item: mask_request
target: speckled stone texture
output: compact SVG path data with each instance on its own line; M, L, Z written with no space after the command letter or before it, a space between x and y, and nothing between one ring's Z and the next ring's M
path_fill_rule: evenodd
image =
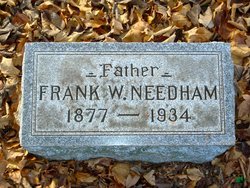
M81 160L100 157L109 157L121 160L139 160L153 162L180 161L186 161L199 163L212 160L216 156L224 152L235 143L234 120L234 102L233 69L229 44L212 42L213 43L26 43L23 67L21 125L20 137L22 146L32 153L56 160L73 159ZM118 93L112 95L116 87Z

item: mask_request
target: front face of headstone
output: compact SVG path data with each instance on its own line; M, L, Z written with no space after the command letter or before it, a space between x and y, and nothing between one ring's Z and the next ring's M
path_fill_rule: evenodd
M228 45L221 43L199 44L145 44L86 43L31 43L26 45L23 80L23 97L21 139L22 145L32 152L54 159L86 159L90 157L115 157L119 159L144 160L156 162L169 161L189 161L200 162L208 160L224 151L234 143L234 111L233 72ZM158 155L158 159L154 159Z

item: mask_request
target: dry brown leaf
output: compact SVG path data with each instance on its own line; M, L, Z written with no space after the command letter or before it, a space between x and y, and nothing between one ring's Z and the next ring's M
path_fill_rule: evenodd
M170 37L163 41L164 42L174 42L176 37L175 33L173 33Z
M167 12L167 8L166 7L159 4L157 4L156 12L162 15L162 19L165 20L168 18ZM153 16L155 19L155 12L153 12Z
M247 3L243 4L243 6L239 7L239 11L245 14L250 10L250 3Z
M237 29L235 30L233 30L230 34L231 46L238 46L245 45L246 43L247 36L245 31L241 31Z
M171 36L176 29L176 27L174 26L169 26L169 27L162 29L154 33L153 36L161 36L162 35L167 37Z
M8 160L12 159L10 160L15 160L15 158L20 157L22 157L24 154L23 150L17 151L19 150L15 151L17 150L8 150L6 158Z
M219 188L218 185L214 184L210 185L209 184L208 188Z
M193 24L197 26L199 23L199 21L198 21L201 10L201 8L199 4L194 4L194 5L187 13L188 18L190 19Z
M124 42L143 42L146 35L149 34L150 30L149 29L149 24L146 22L142 21L138 21L138 22L131 26L131 28L128 32L122 39Z
M73 32L72 34L66 37L65 41L69 42L73 42L77 41L77 39L85 32Z
M237 65L242 65L243 61L243 58L240 57L233 54L232 55L232 59L234 64Z
M196 188L197 181L190 181L189 183L188 181L187 188Z
M111 171L111 176L113 176L116 182L124 186L126 185L126 181L130 171L130 164L124 163L118 163L114 165L111 168L110 173Z
M131 171L126 180L126 184L125 184L128 188L133 186L139 181L140 177L141 176L137 173L133 171Z
M52 10L53 12L57 12L61 11L61 8L53 3L53 1L46 1L42 3L36 8L39 10Z
M111 27L112 27L111 33L118 35L122 33L123 29L122 23L116 19L114 18L113 18L111 23Z
M105 38L105 36L99 36L96 32L92 31L94 32L87 32L83 34L80 38L82 41L88 41L97 40L95 39L100 40L101 40Z
M250 48L248 46L244 45L239 45L237 46L231 46L231 52L232 54L241 58L242 58L246 57L250 55Z
M29 182L28 182L26 178L22 177L22 182L20 183L24 186L22 187L28 188L32 188L32 187Z
M204 175L198 168L190 168L188 169L187 170L187 174L189 179L193 181L198 181L205 176Z
M0 70L4 75L8 76L12 76L19 75L20 71L14 66L11 58L7 58L3 57L2 60L2 62L0 64Z
M97 177L90 175L92 174L81 172L77 172L76 171L75 176L77 180L78 181L82 183L91 183L97 180Z
M230 161L226 163L225 170L224 171L226 176L230 176L236 169L235 170L235 166L237 166L235 163L237 162L233 160L234 161Z
M0 129L2 129L6 126L9 125L10 119L9 115L3 115L5 116L1 116L0 119Z
M109 37L105 37L104 41L102 42L118 42L113 38Z
M20 13L16 13L12 19L12 23L16 25L16 24L23 25L21 24L26 24L30 22L29 17L27 15Z
M179 28L189 27L191 26L191 22L189 21L187 17L182 14L178 12L174 12L176 13L173 13L171 19L174 25Z
M26 177L26 178L30 184L36 185L40 183L39 177L39 173L41 172L35 170L25 169L21 171L22 176L25 177Z
M6 79L5 88L8 89L18 84L20 80L19 77L15 76L12 76Z
M0 158L0 180L1 182L1 177L3 177L3 175L6 169L8 162L5 160Z
M236 147L232 147L229 151L227 151L225 155L226 159L227 162L233 160L237 160L242 156L242 152L241 152L237 150L236 151Z
M8 12L1 10L0 11L0 16L9 17L12 15Z
M210 40L213 35L213 33L208 30L204 27L198 27L200 28L195 27L194 28L185 32L185 35L188 42L206 42Z
M125 14L120 15L120 17L119 18L122 23L125 24L129 22L128 16L128 12L123 13Z
M0 42L2 43L6 42L11 33L11 31L3 31L1 32L0 33Z
M21 170L14 170L16 171L12 171L8 173L8 175L12 181L13 180L16 184L20 184L21 182L22 177L20 171Z
M12 186L5 180L0 178L0 186L1 188L5 188L14 187Z
M187 179L189 177L185 174L177 174L174 176L180 179Z
M244 67L240 65L234 65L234 78L237 82L238 81L242 78L244 70Z
M247 29L242 23L238 23L230 20L226 23L228 23L234 26L234 27L243 31L247 31Z
M250 28L250 17L243 17L244 20L248 28L249 26Z
M239 116L241 119L245 119L249 117L250 115L250 95L244 94L246 95L242 95L242 96L244 99L244 101L239 105L238 110Z
M55 179L52 179L52 180L49 186L47 187L50 188L57 188L58 187L58 183L56 182L59 182Z
M247 46L250 48L250 36L247 36L247 39L245 41Z
M0 0L0 5L2 5L6 4L10 6L15 6L16 5L16 1L14 0Z
M213 16L212 11L210 7L208 7L203 16L201 13L199 20L199 24L200 23L204 26L208 28L209 28L209 29L214 27L214 24L212 18L213 20Z
M61 30L63 30L65 27L66 26L64 21L63 20L59 15L54 12L49 12L50 19L51 23L55 25L55 26Z
M153 186L157 185L155 183L155 177L154 172L156 171L152 170L151 171L144 175L143 176L148 183Z

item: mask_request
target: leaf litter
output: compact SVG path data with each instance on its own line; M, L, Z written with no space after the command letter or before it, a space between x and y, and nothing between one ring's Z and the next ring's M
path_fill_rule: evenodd
M126 187L208 187L212 188L223 187L250 187L250 181L250 37L250 2L246 0L147 0L143 1L127 0L118 1L112 0L78 0L56 1L47 0L34 1L0 0L0 146L0 187ZM236 111L235 127L237 140L235 146L230 149L210 162L201 164L183 163L176 162L157 164L142 162L117 161L113 159L105 158L94 159L83 161L52 161L30 154L20 146L18 134L19 128L19 106L21 91L20 87L23 51L24 43L32 41L48 42L50 41L87 42L200 42L219 41L230 42L233 61L235 65Z

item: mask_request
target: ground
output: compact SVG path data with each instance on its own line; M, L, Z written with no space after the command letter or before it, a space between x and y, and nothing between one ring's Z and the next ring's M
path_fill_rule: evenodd
M125 187L208 187L212 188L221 187L250 187L250 50L250 0L115 0L58 0L54 1L32 0L0 0L0 146L0 187ZM97 41L108 42L197 42L223 41L230 43L233 60L235 65L236 113L235 124L237 140L235 146L230 149L210 162L202 164L182 163L175 162L171 163L151 164L139 161L135 162L119 161L106 158L84 161L52 161L30 154L20 146L18 134L19 130L19 122L22 70L22 63L24 44L33 41L55 41L60 42L64 41L91 42Z

